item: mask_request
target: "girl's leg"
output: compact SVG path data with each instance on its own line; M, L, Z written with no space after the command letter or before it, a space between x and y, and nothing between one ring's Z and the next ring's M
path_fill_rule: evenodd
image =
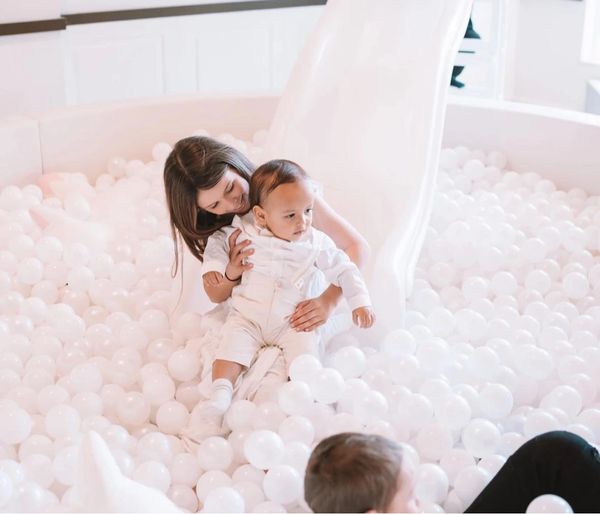
M507 461L494 478L468 508L465 512L524 512L530 502L538 496L545 494L555 494L565 499L571 506L575 512L600 512L600 458L597 450L579 436L565 431L554 431L537 436L520 447Z

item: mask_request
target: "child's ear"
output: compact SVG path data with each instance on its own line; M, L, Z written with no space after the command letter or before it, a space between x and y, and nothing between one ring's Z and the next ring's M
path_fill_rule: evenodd
M252 208L252 210L255 218L258 224L264 227L266 226L266 219L265 212L260 206L256 205Z

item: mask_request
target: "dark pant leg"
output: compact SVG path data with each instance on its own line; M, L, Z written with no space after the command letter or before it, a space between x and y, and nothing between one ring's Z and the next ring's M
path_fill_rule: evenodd
M542 494L555 494L565 499L571 506L575 512L600 512L600 458L597 450L580 437L572 433L561 431L554 431L537 436L520 447L507 461L494 478L468 508L465 512L524 512L531 501Z

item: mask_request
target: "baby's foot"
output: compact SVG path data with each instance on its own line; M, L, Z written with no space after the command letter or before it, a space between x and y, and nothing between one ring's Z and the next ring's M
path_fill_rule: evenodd
M185 446L191 451L194 451L201 442L208 437L213 436L222 435L226 432L223 427L224 411L211 402L201 402L192 410L189 425L182 430L181 436Z

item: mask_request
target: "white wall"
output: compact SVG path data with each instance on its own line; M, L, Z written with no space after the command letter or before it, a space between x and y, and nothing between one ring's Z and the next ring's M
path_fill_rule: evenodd
M316 23L322 6L301 7L182 16L66 26L67 30L0 37L0 67L3 79L0 83L0 117L12 115L32 115L53 107L176 94L200 93L211 94L277 94L281 92L306 36ZM140 0L135 7L154 5L148 0ZM80 2L71 1L68 9L76 9ZM47 11L39 10L38 19L46 18ZM96 1L96 8L109 3Z
M304 39L315 24L323 6L239 12L68 26L66 31L0 37L0 67L3 79L0 83L0 116L34 114L52 107L172 94L204 93L209 94L277 94L281 91ZM582 39L586 3L598 0L474 0L482 5L502 2L511 7L505 41L505 64L499 67L503 75L499 97L509 100L580 110L584 110L587 81L593 78L600 79L600 65L581 62ZM11 0L1 0L0 23L55 18L63 14L122 8L123 0L62 0ZM483 62L480 70L474 65L466 69L463 77L475 84L478 73L486 79L494 70ZM173 5L173 0L128 0L127 8L135 8ZM195 3L210 3L223 0L195 0ZM474 92L480 96L486 96L485 92Z
M61 13L61 4L60 0L0 0L0 23L10 23L30 21L54 19L59 17Z
M581 62L581 57L585 7L585 2L573 0L521 0L520 4L514 68L514 81L513 100L541 104L576 110L583 110L585 106L585 98L587 81L592 78L600 78L600 66Z

